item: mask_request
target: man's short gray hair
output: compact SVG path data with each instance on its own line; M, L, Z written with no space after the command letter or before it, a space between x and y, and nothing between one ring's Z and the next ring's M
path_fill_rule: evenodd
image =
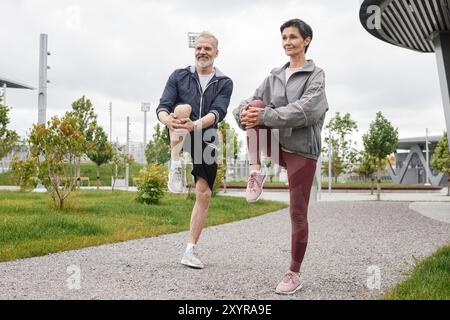
M217 38L211 33L207 31L202 31L198 36L196 41L196 45L197 43L199 38L211 38L215 41L214 42L217 50L219 42Z

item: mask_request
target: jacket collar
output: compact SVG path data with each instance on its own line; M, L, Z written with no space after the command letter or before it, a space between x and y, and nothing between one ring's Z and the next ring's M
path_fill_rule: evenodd
M226 77L226 75L221 72L217 67L214 67L215 73L215 77L219 78ZM191 66L187 68L192 74L196 74L196 67L193 65L191 65Z
M288 68L290 63L289 62L284 65L284 66L280 68L276 68L271 71L271 74L278 78L282 79L283 81L285 78L285 72L287 68ZM313 60L307 60L307 63L298 71L296 72L313 72L315 68L315 64Z

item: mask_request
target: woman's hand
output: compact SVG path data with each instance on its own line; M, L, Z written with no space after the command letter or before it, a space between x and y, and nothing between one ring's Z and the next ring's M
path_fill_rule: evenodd
M246 127L246 129L250 129L256 127L260 125L260 114L262 109L260 108L256 108L249 106L246 109L245 120L245 124L243 123Z

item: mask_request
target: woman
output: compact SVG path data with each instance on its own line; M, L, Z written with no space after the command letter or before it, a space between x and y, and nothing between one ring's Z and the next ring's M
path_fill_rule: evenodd
M307 215L310 192L316 168L316 163L321 151L321 132L328 107L325 91L325 76L323 70L315 66L313 60L306 60L305 55L312 40L313 34L311 27L300 19L292 19L283 24L280 29L282 37L282 46L290 60L287 64L280 68L274 69L259 87L251 98L244 101L232 112L240 128L247 131L247 139L249 151L250 171L246 193L247 201L254 202L259 199L266 175L265 170L261 168L260 151L264 151L269 158L287 169L290 198L291 238L291 260L290 267L275 290L280 294L292 294L301 288L300 269L306 250L308 239L308 226Z

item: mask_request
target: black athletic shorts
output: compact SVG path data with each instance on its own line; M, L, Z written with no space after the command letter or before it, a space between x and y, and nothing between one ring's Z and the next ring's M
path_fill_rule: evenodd
M194 176L195 182L197 182L199 176L200 177L207 181L209 187L212 191L217 174L218 167L217 162L218 153L216 140L218 142L217 136L205 139L205 141L199 137L201 137L199 132L195 133L193 132L188 136L187 136L183 147L184 151L190 153L193 165L192 175ZM197 134L197 140L195 139L194 134Z

